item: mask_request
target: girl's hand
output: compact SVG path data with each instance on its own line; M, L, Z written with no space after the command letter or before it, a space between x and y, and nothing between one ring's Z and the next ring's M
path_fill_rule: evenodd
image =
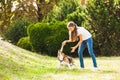
M63 40L62 45L65 46L67 42L65 40L64 42Z
M77 47L71 47L72 51L71 49L71 53L75 52L76 48Z

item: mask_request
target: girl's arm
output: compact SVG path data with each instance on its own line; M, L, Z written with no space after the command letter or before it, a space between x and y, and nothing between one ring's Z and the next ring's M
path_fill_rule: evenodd
M81 33L79 36L80 39L76 46L73 46L77 48L82 42L83 40L83 35Z
M82 43L83 39L83 35L81 33L79 36L80 39L78 43L76 43L78 44L73 47L72 48L71 52L74 52L77 47Z

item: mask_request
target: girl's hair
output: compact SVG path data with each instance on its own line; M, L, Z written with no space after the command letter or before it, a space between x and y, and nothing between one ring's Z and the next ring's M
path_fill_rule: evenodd
M71 38L72 42L76 41L77 39L77 23L76 25L73 21L69 21L71 22L68 22L67 27L75 27L73 31L71 33Z

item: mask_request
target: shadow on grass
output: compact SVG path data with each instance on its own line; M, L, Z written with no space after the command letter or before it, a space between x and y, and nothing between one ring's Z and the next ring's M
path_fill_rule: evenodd
M96 72L105 73L119 73L117 71L111 70L100 70Z
M80 69L70 69L72 70L65 68L61 68L63 69L54 69L53 73L56 74L68 73L69 74L78 74L87 73L91 73L91 70L89 69L82 70Z

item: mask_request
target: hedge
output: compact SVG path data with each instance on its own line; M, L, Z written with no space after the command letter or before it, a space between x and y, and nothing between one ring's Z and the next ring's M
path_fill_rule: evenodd
M24 37L22 38L18 41L17 46L21 47L21 48L32 51L32 47L30 42L29 37Z
M68 39L68 33L67 29L66 24L65 22L60 22L56 21L58 22L44 23L37 23L33 25L28 27L28 32L30 39L30 41L34 50L38 52L39 52L50 55L51 56L55 56L57 55L57 51L60 49L61 45L62 42L66 39ZM67 44L65 47L63 52L66 52L64 53L69 54L70 52L70 46L73 44L69 45L71 44Z
M6 30L4 34L4 38L10 40L12 43L17 44L18 40L23 37L27 36L27 26L31 24L32 22L29 20L24 18L20 18L16 20L15 20L10 27Z

